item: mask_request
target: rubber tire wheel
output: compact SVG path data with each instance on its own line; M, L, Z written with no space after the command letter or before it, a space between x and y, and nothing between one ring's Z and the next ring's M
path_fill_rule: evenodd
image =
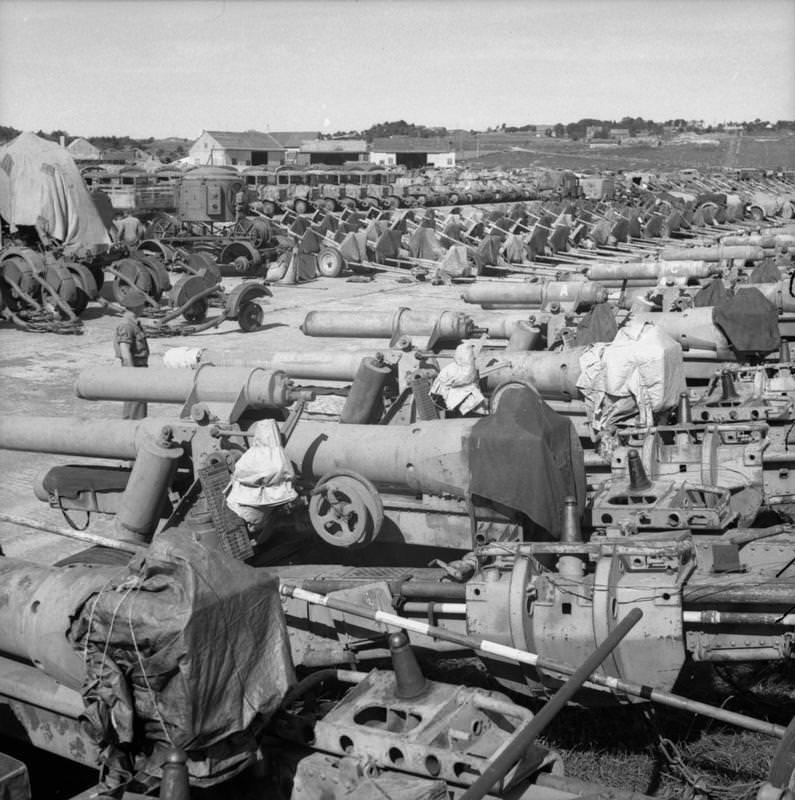
M264 319L264 309L256 301L248 301L241 307L238 317L238 325L242 331L248 333L257 330L262 326Z
M345 262L339 251L331 248L324 248L318 253L317 260L317 270L320 275L331 278L339 277L343 271L345 266Z

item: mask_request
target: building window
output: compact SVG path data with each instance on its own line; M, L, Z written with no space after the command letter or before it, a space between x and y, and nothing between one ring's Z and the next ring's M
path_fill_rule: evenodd
M237 165L237 163L238 163L236 158L232 158L231 160L231 164L233 165Z

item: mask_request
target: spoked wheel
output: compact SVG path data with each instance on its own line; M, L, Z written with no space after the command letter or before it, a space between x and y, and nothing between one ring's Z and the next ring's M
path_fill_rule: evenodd
M383 503L378 492L370 481L355 472L342 470L322 477L312 491L309 506L309 517L314 530L321 539L334 546L354 549L364 547L374 541L383 526L384 518Z
M166 236L172 236L177 234L180 229L180 223L177 218L164 212L160 212L154 217L145 231L145 235L147 239L160 239Z

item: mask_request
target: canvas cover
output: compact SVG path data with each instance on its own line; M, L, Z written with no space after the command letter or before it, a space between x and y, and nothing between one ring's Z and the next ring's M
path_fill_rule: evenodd
M580 357L580 376L576 384L585 398L587 411L592 428L597 432L612 428L617 421L638 417L641 425L653 424L655 415L662 411L676 406L680 393L686 390L682 350L676 341L659 327L641 320L630 320L616 335L612 342L592 345Z
M249 506L266 506L279 505L296 499L297 493L293 487L295 476L292 465L285 455L281 442L281 435L274 419L263 419L250 425L249 432L254 437L249 447L235 464L230 489L227 496L227 503L234 512L237 504Z
M587 346L599 342L612 342L619 331L613 311L608 303L596 303L592 309L581 318L577 325L575 346Z
M444 252L440 242L434 230L426 227L418 227L411 236L408 243L408 249L412 258L422 259L435 261L441 258Z
M716 306L722 303L731 296L722 279L716 278L705 284L697 291L693 297L693 301L694 307L703 307Z
M459 410L461 414L466 414L480 406L484 402L484 397L480 391L478 384L478 373L475 361L475 353L473 343L465 342L457 346L454 355L454 361L442 368L431 386L430 393L442 397L448 410Z
M765 259L754 268L749 275L749 282L752 284L760 284L777 283L783 279L784 275L780 268L769 259Z
M290 650L275 576L194 543L186 533L174 528L173 534L156 537L149 549L118 570L101 589L76 610L68 639L85 660L86 677L81 691L86 708L86 729L101 747L106 768L115 771L120 780L129 771L158 775L167 748L174 744L188 752L191 776L207 784L247 763L256 751L254 729L274 712L294 679ZM131 764L127 752L137 753Z
M779 348L780 339L777 307L755 287L737 287L736 295L727 299L722 303L714 307L712 316L714 324L725 334L734 349L739 353L767 354Z
M62 147L26 131L0 149L0 214L13 231L19 226L38 226L51 237L62 244L67 252L90 249L96 252L111 244L109 234L71 155Z
M567 495L576 497L581 510L585 501L585 476L583 452L577 434L570 420L552 410L532 387L512 386L503 391L496 411L475 424L468 440L468 459L470 466L470 492L522 512L533 522L546 530L555 538L560 538L563 503Z

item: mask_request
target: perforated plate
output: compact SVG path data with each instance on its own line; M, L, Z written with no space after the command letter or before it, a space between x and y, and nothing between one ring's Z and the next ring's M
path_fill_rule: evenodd
M228 483L230 475L226 463L218 462L199 469L198 472L209 511L223 548L230 556L244 561L252 557L253 550L245 523L226 506L223 491Z

